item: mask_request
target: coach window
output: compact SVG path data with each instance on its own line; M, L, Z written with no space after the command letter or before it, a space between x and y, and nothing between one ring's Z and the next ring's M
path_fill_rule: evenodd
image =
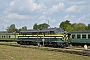
M80 39L80 35L77 35L77 39Z
M2 37L3 39L3 36Z
M83 36L81 37L85 39L86 37L86 35L81 35Z
M72 35L72 38L75 38L75 35Z
M10 39L10 34L9 37Z
M90 33L88 36L89 40L90 38Z
M5 36L4 37L5 39Z

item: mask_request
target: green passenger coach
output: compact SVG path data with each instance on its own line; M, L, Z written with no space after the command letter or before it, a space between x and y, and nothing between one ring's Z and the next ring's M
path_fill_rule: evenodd
M7 33L0 33L0 42L4 42L2 41L8 42L17 41L18 35L18 33L9 33L5 32Z
M84 45L85 44L90 45L90 31L73 31L68 33L68 38L69 40L68 41L73 45Z

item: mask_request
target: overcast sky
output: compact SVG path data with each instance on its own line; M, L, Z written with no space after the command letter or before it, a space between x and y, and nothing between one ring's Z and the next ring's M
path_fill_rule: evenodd
M85 23L86 25L90 23L90 0L0 0L0 30L4 30L9 26L12 24L15 24L16 28L20 28L24 26L27 26L28 29L32 29L32 28L35 23L39 24L43 23L47 23L47 25L49 20L49 25L52 27L59 27L59 24L63 21L68 20L72 23Z

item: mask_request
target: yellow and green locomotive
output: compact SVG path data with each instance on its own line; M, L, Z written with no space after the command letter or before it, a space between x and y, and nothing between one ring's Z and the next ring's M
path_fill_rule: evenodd
M49 46L60 47L64 47L68 46L68 36L62 28L48 28L50 29L46 29L34 30L34 29L22 31L21 30L20 35L18 35L17 43L20 44L24 44L37 45L39 42L40 45Z

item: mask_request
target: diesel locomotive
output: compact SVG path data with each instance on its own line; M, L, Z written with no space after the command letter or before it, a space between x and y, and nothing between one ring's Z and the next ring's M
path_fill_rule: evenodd
M37 45L39 43L41 45L49 46L60 47L64 47L68 46L68 36L62 28L50 28L48 29L44 29L36 30L32 29L32 30L21 31L20 34L21 35L18 35L17 43L20 44L24 44Z

